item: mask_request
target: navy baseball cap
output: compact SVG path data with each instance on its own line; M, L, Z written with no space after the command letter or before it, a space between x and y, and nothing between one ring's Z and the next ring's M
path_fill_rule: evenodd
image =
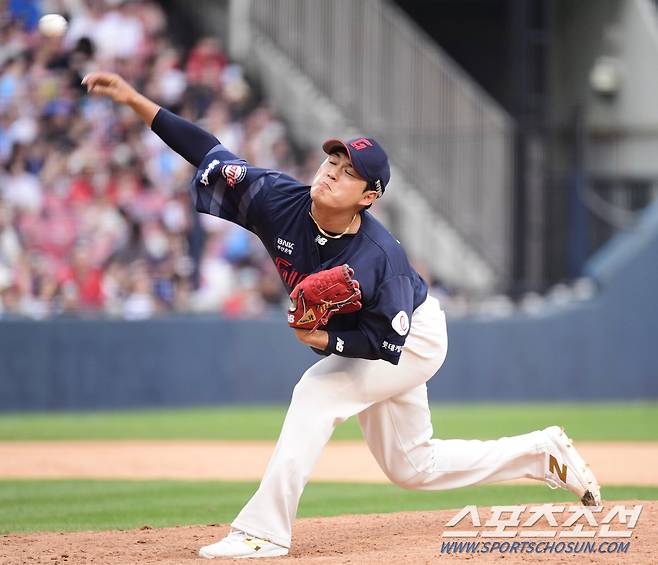
M324 142L322 146L325 153L330 154L338 150L344 150L350 159L353 167L362 178L366 180L370 189L379 192L378 197L382 195L390 179L390 169L387 154L377 141L371 138L362 137L344 141L337 139L330 139Z

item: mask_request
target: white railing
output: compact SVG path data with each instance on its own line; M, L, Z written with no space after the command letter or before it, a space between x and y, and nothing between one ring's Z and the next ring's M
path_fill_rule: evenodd
M503 110L393 4L381 0L257 0L251 3L250 24L267 37L364 131L382 141L393 161L410 181L422 191L437 213L448 220L459 234L498 274L500 284L509 280L511 268L511 197L513 154L513 125Z

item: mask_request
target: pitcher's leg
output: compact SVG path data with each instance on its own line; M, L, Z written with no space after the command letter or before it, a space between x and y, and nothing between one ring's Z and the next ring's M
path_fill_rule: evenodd
M359 421L370 449L387 476L395 483L406 488L430 490L442 490L521 478L545 479L547 440L543 432L538 431L516 436L487 441L451 439L434 439L426 388L424 384L408 392L372 405L359 414Z
M294 389L290 405L277 443L258 490L232 523L233 527L286 547L290 547L292 526L300 497L321 452L333 433L335 426L366 407L359 392L359 375L349 371L353 361L334 357L323 360L307 371Z
M397 366L382 360L351 359L332 355L318 362L306 372L295 388L290 405L277 445L258 490L231 525L236 528L286 547L290 545L292 524L303 489L324 447L337 424L362 411L372 404L412 389L428 380L439 368L445 357L447 345L445 318L436 300L427 300L414 315L409 336Z

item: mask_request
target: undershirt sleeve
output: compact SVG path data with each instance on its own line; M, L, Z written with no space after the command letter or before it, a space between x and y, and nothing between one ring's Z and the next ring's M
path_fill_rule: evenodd
M220 142L214 136L198 126L161 107L151 125L151 129L173 150L197 168L200 165L205 155Z

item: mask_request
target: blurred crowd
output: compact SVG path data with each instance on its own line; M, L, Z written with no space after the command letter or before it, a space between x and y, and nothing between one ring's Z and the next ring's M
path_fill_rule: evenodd
M103 99L87 96L79 82L87 72L100 69L118 72L152 100L209 130L231 150L258 166L280 169L308 183L322 158L316 151L302 151L294 147L283 123L276 118L243 74L242 68L229 60L218 38L201 38L187 50L170 42L165 14L157 3L147 0L65 0L54 1L0 0L0 316L25 316L38 319L58 315L104 315L134 320L172 312L209 312L242 317L260 317L272 311L279 315L286 297L270 259L252 234L227 222L193 211L187 191L193 168L164 145L131 111ZM36 29L39 16L49 12L63 13L70 23L62 38L46 38Z

